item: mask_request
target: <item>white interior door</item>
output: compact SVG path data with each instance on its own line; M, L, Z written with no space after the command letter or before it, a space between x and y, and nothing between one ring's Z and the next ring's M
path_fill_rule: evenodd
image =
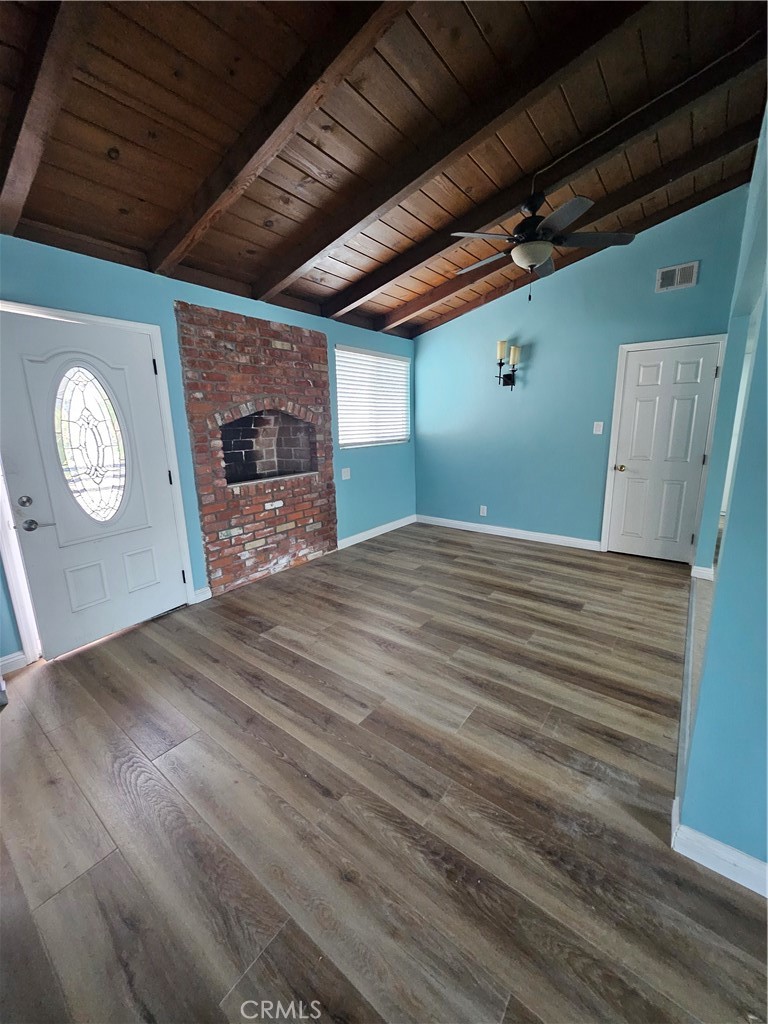
M627 352L619 397L618 432L608 542L609 550L678 561L689 561L691 557L714 392L720 340L712 339L683 341L666 346L634 347Z
M0 311L0 452L45 657L50 658L186 603L181 550L150 335L139 326L76 321Z

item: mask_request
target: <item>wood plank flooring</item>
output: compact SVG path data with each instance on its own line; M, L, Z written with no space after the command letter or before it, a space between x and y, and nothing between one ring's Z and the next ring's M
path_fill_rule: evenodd
M51 663L34 665L9 680L10 705L0 718L2 899L0 1014L4 1024L239 1021L274 1017L278 1003L348 1024L552 1024L765 1021L765 911L761 899L670 851L669 836L688 586L685 566L413 525L168 616Z

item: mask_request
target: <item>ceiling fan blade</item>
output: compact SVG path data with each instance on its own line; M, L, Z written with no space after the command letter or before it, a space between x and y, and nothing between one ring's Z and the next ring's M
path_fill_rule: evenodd
M534 269L534 274L540 278L548 276L554 272L555 266L551 256L548 260Z
M538 228L539 232L548 232L552 234L557 234L576 220L594 205L593 201L585 197L575 196L543 219Z
M625 245L631 243L635 237L634 233L614 232L576 232L563 236L554 244L570 247L584 247L594 249L601 249L616 245Z
M457 272L456 276L467 273L474 270L479 267L483 266L503 257L508 256L508 252L506 251L495 253L495 254L460 270Z
M501 239L508 242L512 241L511 236L497 233L471 232L453 232L451 237L480 238L485 239L492 239L496 240Z

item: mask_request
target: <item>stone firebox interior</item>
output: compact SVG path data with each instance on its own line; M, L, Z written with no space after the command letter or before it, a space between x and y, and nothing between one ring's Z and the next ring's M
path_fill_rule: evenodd
M315 430L312 424L287 413L272 409L256 414L243 417L221 427L226 479L229 484L233 484L272 477L287 476L316 471L317 463Z
M322 333L208 308L176 302L188 421L192 438L196 481L209 580L215 594L336 549L336 509L332 462L331 419L326 337Z

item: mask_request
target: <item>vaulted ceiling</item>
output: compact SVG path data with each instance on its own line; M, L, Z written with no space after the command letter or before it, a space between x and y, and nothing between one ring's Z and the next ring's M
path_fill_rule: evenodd
M456 272L494 253L496 242L453 239L452 231L511 230L533 183L549 195L543 214L577 193L596 202L577 228L640 231L748 181L765 102L765 5L761 2L527 2L480 0L437 2L195 2L35 3L6 0L0 6L0 231L159 273L384 330L416 335L527 283L529 275L505 259L456 277ZM556 250L557 268L589 256L584 250Z

